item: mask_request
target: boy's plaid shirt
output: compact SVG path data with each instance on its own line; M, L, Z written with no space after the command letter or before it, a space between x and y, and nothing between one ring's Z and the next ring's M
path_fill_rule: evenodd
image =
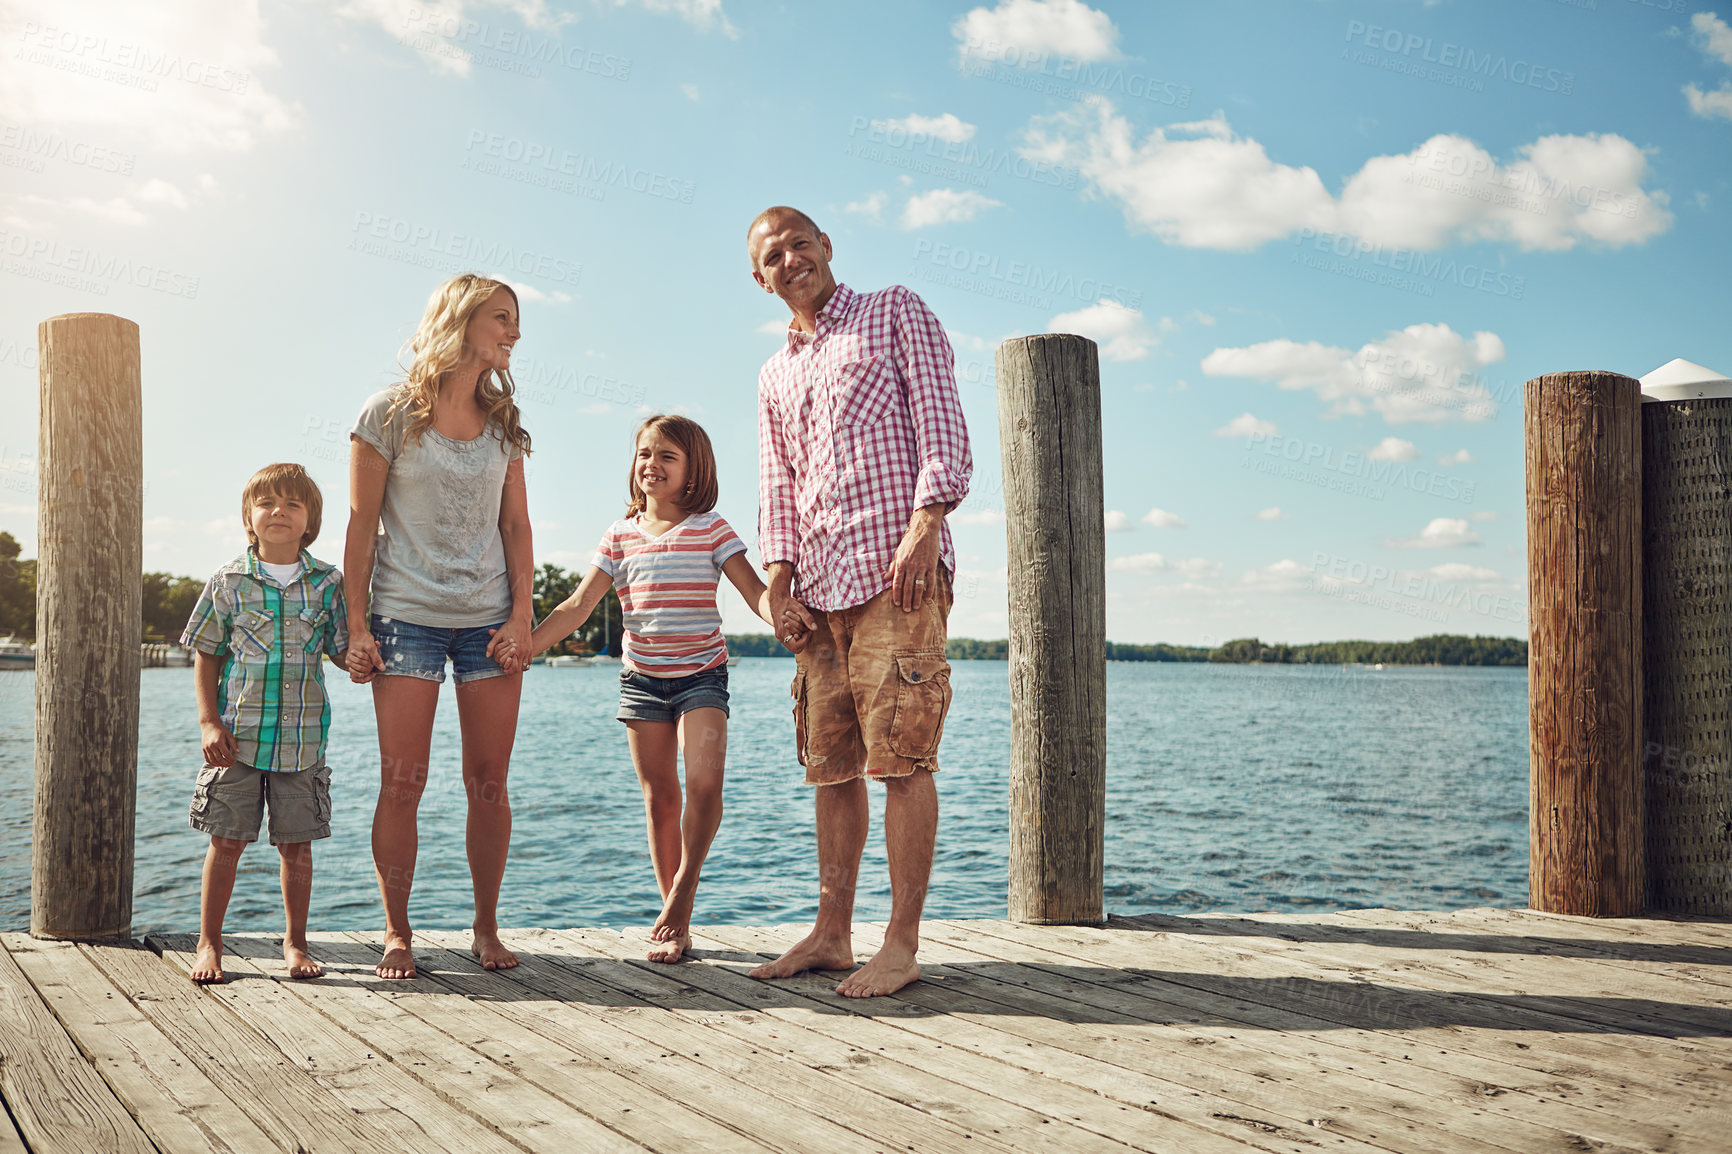
M324 757L331 716L320 663L324 654L334 659L348 648L347 616L341 574L336 568L301 550L302 574L286 588L264 573L252 548L220 569L209 580L181 638L181 644L209 655L226 657L219 685L220 718L237 739L237 762L262 770L297 771L318 765Z

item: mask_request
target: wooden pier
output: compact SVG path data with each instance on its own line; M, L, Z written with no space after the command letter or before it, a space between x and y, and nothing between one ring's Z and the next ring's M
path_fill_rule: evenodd
M668 968L643 961L641 932L530 929L507 934L525 965L505 974L479 970L461 933L431 933L418 942L423 978L387 984L371 973L378 950L365 934L316 935L325 978L289 981L273 936L233 935L226 984L200 988L187 981L190 936L111 947L0 935L0 1091L9 1115L0 1151L390 1151L460 1154L592 1151L972 1152L1279 1151L1724 1151L1732 1147L1732 924L1631 919L1600 921L1524 911L1483 909L1442 914L1372 910L1344 914L1115 918L1101 928L948 920L926 924L925 979L890 999L845 1002L822 974L765 984L744 971L793 940L796 929L706 928L692 962Z

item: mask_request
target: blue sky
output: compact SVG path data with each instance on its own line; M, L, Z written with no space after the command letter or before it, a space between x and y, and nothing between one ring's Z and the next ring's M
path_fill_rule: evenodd
M140 322L144 354L147 568L204 575L240 547L239 486L264 462L303 460L322 484L330 516L315 553L340 561L348 427L365 396L386 384L430 289L450 271L504 274L524 291L517 378L535 448L529 481L538 560L580 567L620 506L631 431L645 412L679 409L706 424L720 452L722 511L750 542L756 518L755 379L787 314L750 281L742 232L763 205L799 204L832 235L838 277L861 290L904 282L923 294L952 335L976 460L975 493L953 519L960 560L954 636L1005 636L1004 530L991 350L1008 335L1077 331L1101 343L1110 638L1124 642L1402 638L1440 631L1526 635L1520 385L1545 371L1602 367L1640 376L1676 356L1732 372L1726 280L1732 165L1732 8L1653 0L1082 4L1078 0L775 6L731 0L581 0L103 3L2 1L0 31L0 523L34 553L35 323L63 311L110 311ZM724 591L727 626L749 630L754 619Z

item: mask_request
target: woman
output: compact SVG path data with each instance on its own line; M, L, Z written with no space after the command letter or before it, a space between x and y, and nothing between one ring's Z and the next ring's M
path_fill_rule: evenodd
M512 826L506 783L532 622L532 547L522 463L531 443L520 423L508 364L520 325L517 295L503 282L463 273L437 288L408 347L410 362L404 381L367 399L351 435L351 506L344 565L350 620L349 668L353 681L372 682L382 764L381 788L373 825L373 854L386 915L385 952L376 969L381 978L415 978L408 905L418 846L417 809L426 782L436 704L448 657L452 661L461 730L463 779L468 799L466 842L475 902L473 952L487 969L512 968L519 962L498 937L497 906Z

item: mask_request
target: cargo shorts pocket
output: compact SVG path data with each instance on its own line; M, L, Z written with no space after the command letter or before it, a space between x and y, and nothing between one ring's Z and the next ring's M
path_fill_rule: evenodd
M807 720L807 674L802 670L796 674L791 686L791 694L794 700L793 711L797 762L802 766L806 766Z
M949 679L950 667L940 650L893 653L897 676L897 690L893 717L887 740L892 751L898 756L913 759L929 758L935 753L941 739L943 723L952 695Z
M332 804L330 790L331 771L329 766L321 764L309 771L313 774L316 823L321 827L328 826L332 813Z
M192 799L189 808L189 817L195 821L204 820L210 807L210 788L221 771L219 767L207 765L201 768L198 774Z

